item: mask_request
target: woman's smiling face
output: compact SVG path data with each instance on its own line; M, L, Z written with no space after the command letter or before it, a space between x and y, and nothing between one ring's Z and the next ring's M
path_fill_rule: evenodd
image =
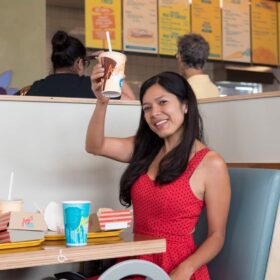
M185 115L187 112L187 106L185 103L181 103L178 98L174 94L169 92L162 87L158 84L154 84L154 85L147 89L143 97L143 102L142 107L144 114L145 119L149 126L151 130L155 132L160 138L168 138L172 136L181 137Z

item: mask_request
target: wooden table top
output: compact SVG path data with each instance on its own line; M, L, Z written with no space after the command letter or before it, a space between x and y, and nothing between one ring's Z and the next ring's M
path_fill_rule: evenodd
M127 232L120 234L120 236L112 238L102 238L88 239L88 246L74 247L66 247L65 241L45 241L39 246L24 248L0 250L0 270L33 267L37 266L50 265L65 263L69 263L92 260L104 259L120 257L125 257L164 252L166 251L166 243L165 239L152 237L143 235L133 234Z

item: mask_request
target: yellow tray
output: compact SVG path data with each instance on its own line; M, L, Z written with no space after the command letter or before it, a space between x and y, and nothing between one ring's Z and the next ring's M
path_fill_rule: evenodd
M0 242L0 249L10 249L26 247L31 247L40 245L43 241L44 243L44 239L40 240L36 240L28 241L19 242L3 243L1 244Z
M115 237L104 237L92 238L88 239L88 241L87 245L93 245L113 243L117 243L121 241L122 241L121 237L117 236Z
M115 230L113 231L94 232L90 232L88 233L88 237L89 239L96 238L115 237L120 235L120 233L124 230ZM45 240L49 241L54 240L65 240L65 235L63 234L58 234L54 232L48 232L45 236Z

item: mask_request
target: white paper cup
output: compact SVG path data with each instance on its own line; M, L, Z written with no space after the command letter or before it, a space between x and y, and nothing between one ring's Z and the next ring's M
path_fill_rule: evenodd
M19 199L14 199L16 200L0 200L0 214L3 213L14 211L22 211L23 209L23 200Z
M103 79L104 80L102 93L107 97L119 97L121 94L123 84L126 59L126 55L122 53L113 51L107 51L109 52L104 52L99 55L99 59L102 65L105 69L105 73Z

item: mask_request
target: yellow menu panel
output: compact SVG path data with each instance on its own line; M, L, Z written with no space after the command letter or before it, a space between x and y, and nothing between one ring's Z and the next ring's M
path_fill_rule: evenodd
M251 55L250 32L250 15L249 0L224 0L223 3L222 15L223 37L223 60L238 62L251 62Z
M251 4L252 20L252 59L253 63L273 65L278 65L278 49L277 42L278 38L277 33L277 3L267 0L252 0Z
M191 27L192 33L197 33L203 36L208 42L210 46L210 52L209 59L221 60L222 56L222 35L221 24L222 18L221 20L220 0L192 0L191 15L192 22L191 23Z
M158 5L158 13L159 17L158 21L159 29L159 54L166 55L175 55L177 51L177 39L178 37L190 32L190 7L188 1L184 0L159 0Z
M121 17L121 1L117 0L85 0L85 41L86 47L91 48L97 48L104 49L108 48L106 40L106 31L110 31L110 37L111 41L112 49L118 50L122 50L121 29L122 24Z
M280 65L280 3L277 3L278 11L278 65Z
M123 3L123 48L127 51L147 53L157 53L158 49L157 14L157 0L136 0L124 0Z

